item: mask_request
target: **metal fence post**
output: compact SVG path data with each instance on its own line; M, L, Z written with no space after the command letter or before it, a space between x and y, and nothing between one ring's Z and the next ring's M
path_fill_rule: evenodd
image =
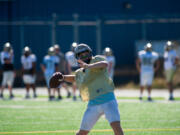
M96 23L96 54L101 54L101 19L97 18Z
M76 12L75 14L73 14L74 23L73 24L73 39L74 41L72 42L77 42L78 44L79 40L79 26L78 22L79 16Z
M53 13L52 18L52 45L56 44L56 23L57 17L56 13Z

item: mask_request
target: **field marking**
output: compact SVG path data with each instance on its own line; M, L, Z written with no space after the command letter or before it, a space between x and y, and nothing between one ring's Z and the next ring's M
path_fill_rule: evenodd
M35 134L39 133L40 134L55 133L74 133L77 131L75 130L59 130L55 131L32 131L16 132L0 132L0 134ZM180 128L148 128L146 129L124 129L124 132L154 132L169 131L180 131ZM95 129L90 132L112 132L112 129Z

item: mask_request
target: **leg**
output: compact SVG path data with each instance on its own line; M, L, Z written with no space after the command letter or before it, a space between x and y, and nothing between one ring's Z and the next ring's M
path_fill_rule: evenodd
M148 101L152 101L151 94L151 92L152 88L150 84L148 87L147 85L148 95Z
M113 101L110 101L102 105L103 110L107 120L108 120L113 130L115 135L123 135L123 131L120 125L120 116L118 108L118 105L116 100L111 100Z
M94 106L89 106L84 114L81 124L80 130L78 131L76 135L87 135L92 128L99 118L103 113L102 109L101 112L99 106L100 105L96 105Z
M9 97L10 99L14 98L14 96L12 92L12 86L10 85L8 85L9 93Z
M116 121L111 123L110 124L113 130L115 135L124 135L123 131L120 125L120 121Z
M169 93L170 97L169 95L169 100L174 100L173 93L173 83L172 82L168 82L167 85L168 85Z
M62 83L62 85L66 90L68 92L67 97L68 98L72 97L71 96L71 94L66 83Z
M27 99L30 98L29 94L30 84L25 84L26 88L26 94L25 98Z
M61 94L60 93L60 88L55 89L57 90L58 96L58 100L61 100L62 98Z
M3 95L3 93L5 86L1 86L1 90L0 97L1 98L5 97Z
M140 94L139 99L142 100L144 88L144 86L140 86Z
M73 94L73 99L75 102L76 98L76 90L77 88L75 83L72 84Z
M36 98L37 96L36 92L36 88L35 84L31 84L31 86L33 90L33 95L34 93L33 97Z

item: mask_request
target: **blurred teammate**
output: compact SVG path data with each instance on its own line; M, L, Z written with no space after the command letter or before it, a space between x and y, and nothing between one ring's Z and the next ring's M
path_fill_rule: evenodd
M56 44L55 46L54 44L55 52L56 55L59 59L58 71L59 71L64 74L69 74L71 71L70 67L66 59L64 54L61 52L60 47L60 46ZM66 83L62 83L61 86L63 86L66 90L68 93L67 94L67 98L70 98L71 94ZM58 94L58 98L59 100L62 99L61 93L60 92L60 88L55 89L57 90Z
M4 44L4 49L1 53L1 61L3 72L3 76L1 90L0 97L3 98L3 93L4 89L6 86L6 84L9 90L9 97L11 100L14 96L12 90L12 88L15 76L13 61L14 53L13 55L13 50L11 44L8 42Z
M138 53L138 58L136 62L136 66L138 71L139 71L140 75L140 95L139 99L142 100L143 93L145 85L146 87L147 85L148 93L148 101L152 101L151 94L152 87L151 89L153 78L154 78L154 74L158 69L160 65L159 62L158 58L158 54L157 53L152 51L152 46L149 42L145 47L146 48ZM155 68L154 66L155 64Z
M79 68L79 66L76 58L75 57L74 49L77 47L77 43L73 42L75 43L72 43L71 47L71 51L68 51L65 55L66 58L71 68L71 71L74 72ZM77 88L76 83L72 83L73 93L73 100L76 100L76 90ZM71 74L73 74L72 72Z
M100 56L92 56L92 51L90 47L88 45L84 44L80 44L75 48L75 52L76 58L77 58L81 68L77 70L76 71L75 75L64 75L64 80L70 82L74 82L75 80L80 91L83 101L89 101L86 111L84 114L80 129L77 134L78 135L87 135L92 128L100 117L101 115L105 114L106 118L109 122L113 130L115 135L123 135L123 133L122 129L120 125L120 115L118 110L118 106L113 90L114 92L114 85L113 81L109 78L107 70L108 63L105 61L104 57Z
M109 76L113 79L114 74L115 60L115 56L114 58L113 53L111 49L112 48L106 47L103 52L104 57L105 55L106 60L108 63L108 70Z
M36 75L35 77L36 67L36 57L35 55L31 53L31 49L27 46L23 49L23 55L21 57L22 71L23 75L23 79L26 89L26 94L25 98L30 98L29 91L31 87L33 90L33 97L35 98L37 97L35 85Z
M49 85L49 81L51 77L54 72L58 71L59 58L56 56L55 55L55 51L54 47L50 47L48 50L48 54L44 57L43 62L43 64L41 64L41 68L44 74L46 82L48 88L48 92L49 100L53 100L54 98L54 93L53 95Z
M173 91L174 87L173 89L173 78L175 74L176 68L176 67L178 63L179 58L178 57L175 50L173 49L172 42L168 41L165 47L164 58L164 66L166 79L169 91L169 100L174 100Z

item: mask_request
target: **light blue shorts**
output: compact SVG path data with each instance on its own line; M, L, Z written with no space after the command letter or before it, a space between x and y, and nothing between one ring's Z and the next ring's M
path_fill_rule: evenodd
M81 130L85 130L90 131L95 124L98 120L100 117L100 116L104 114L109 123L115 122L116 121L120 121L120 114L118 110L118 105L116 100L112 100L108 102L105 102L107 103L92 106L88 106L84 114L83 119L81 123L81 127L80 128Z

